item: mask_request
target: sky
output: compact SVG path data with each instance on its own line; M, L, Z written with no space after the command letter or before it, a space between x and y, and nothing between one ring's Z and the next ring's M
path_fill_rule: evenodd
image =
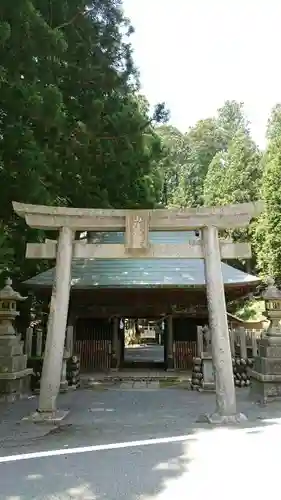
M281 12L281 0L123 0L125 15L130 18L136 32L131 39L134 50L135 63L139 69L142 89L151 105L165 101L171 113L171 123L184 132L197 121L215 115L217 109L228 99L244 102L246 114L251 123L252 136L260 146L264 148L266 124L272 107L281 100L281 30L280 26Z

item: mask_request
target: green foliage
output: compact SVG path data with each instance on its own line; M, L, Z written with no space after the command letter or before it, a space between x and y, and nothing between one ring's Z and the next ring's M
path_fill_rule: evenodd
M264 168L262 182L262 196L265 203L265 208L264 212L257 222L255 229L255 237L254 241L258 258L258 265L263 277L270 276L275 278L280 285L281 279L281 187L280 183L281 173L281 135L273 135L273 139L270 140L264 159Z
M226 101L223 107L219 109L217 117L201 120L185 134L169 126L160 127L158 131L163 145L163 157L160 164L163 182L163 203L170 206L187 207L194 207L202 205L213 206L252 201L260 198L260 194L262 171L261 153L251 138L248 127L248 123L244 115L243 104L235 101ZM251 225L249 229L232 232L231 236L236 240L247 241L251 240L255 226ZM255 263L255 254L251 262L236 263L244 270L251 271Z
M240 198L246 198L252 195L246 194L250 180L247 181L244 192L239 195L240 185L231 186L230 176L235 169L234 163L242 162L243 170L247 163L247 172L249 176L251 170L255 176L256 163L259 163L258 152L249 134L247 121L244 116L243 105L234 101L226 101L223 107L219 109L217 117L201 120L184 135L172 127L160 127L159 134L163 144L164 158L161 163L161 170L165 180L164 184L165 192L164 200L168 205L185 207L186 206L196 207L205 204L221 203L224 195L224 180L226 169L222 170L222 165L231 164L231 170L229 175L228 190L235 189L236 202ZM255 164L250 167L248 161ZM233 178L232 184L236 182Z
M263 159L262 195L265 205L265 210L255 225L254 237L253 241L257 255L257 261L259 270L261 275L264 279L268 276L274 277L277 284L281 286L281 185L280 181L281 177L281 105L277 104L272 111L268 124L267 136L268 140L268 144Z
M40 270L30 261L26 261L24 256L26 240L35 241L44 238L44 234L29 229L13 213L11 201L86 207L135 207L150 208L159 202L161 193L161 177L157 166L162 156L160 140L154 131L155 122L167 121L168 113L162 102L150 114L149 108L138 94L138 84L137 73L133 63L129 36L133 29L124 17L120 0L93 0L90 4L85 0L63 0L59 2L47 2L43 0L23 0L15 5L7 0L2 0L0 14L0 216L10 245L14 248L14 257L8 261L4 256L0 261L2 269L12 270L16 276L23 278Z
M256 300L250 299L242 302L244 304L235 311L235 315L239 318L245 321L261 321L266 320L265 316L263 316L263 314L265 310L265 305L264 301L260 300Z
M219 109L217 118L212 118L199 121L186 135L189 151L188 163L182 174L181 178L180 191L183 190L185 194L183 198L186 206L199 206L206 203L204 192L206 185L206 176L209 175L209 171L214 169L213 161L217 166L224 164L224 153L229 151L233 147L232 143L237 134L242 131L247 135L247 123L244 117L242 104L235 101L226 101L223 107ZM218 200L213 202L218 203Z
M240 129L230 142L226 151L219 152L215 157L211 163L204 181L204 204L208 206L222 205L247 202L256 200L260 198L260 192L262 172L261 159L261 155L257 147L245 130ZM252 237L252 233L255 229L254 225L250 224L249 228L232 231L227 233L236 241L251 241ZM251 272L255 268L256 256L254 252L251 261L242 261L244 268L247 272Z
M199 122L184 135L172 126L163 126L158 129L158 133L161 139L163 147L163 157L160 165L163 181L163 203L170 206L197 206L202 204L203 184L209 165L219 146L214 119L207 119Z
M268 140L270 141L271 140L278 139L278 138L281 134L281 104L277 104L273 109L271 113L271 115L268 121L267 127L267 131L266 135Z
M261 168L261 156L256 146L249 136L241 130L237 132L229 144L227 151L217 153L210 165L204 183L204 204L209 206L216 205L223 205L233 203L239 203L251 201L258 199L260 194Z
M225 151L231 142L238 132L243 132L249 136L249 124L244 114L244 107L243 103L239 103L233 100L229 100L225 102L223 107L218 109L218 115L216 123L221 142L222 147Z
M180 175L181 168L185 164L187 152L183 134L175 128L169 125L163 125L157 128L157 133L162 145L162 156L157 165L158 174L161 182L162 194L160 200L164 206L173 205L175 196L179 189Z
M220 147L220 139L217 130L215 119L206 119L198 122L185 136L187 155L187 161L181 170L178 197L181 206L199 206L203 204L203 184L210 164Z
M0 225L0 274L8 270L10 266L13 261L14 252L10 245L7 228L6 228L2 225Z

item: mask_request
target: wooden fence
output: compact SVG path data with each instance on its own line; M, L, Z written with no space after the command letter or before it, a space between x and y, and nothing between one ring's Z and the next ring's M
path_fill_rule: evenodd
M74 343L74 352L78 355L80 359L81 369L85 372L87 372L99 370L103 371L110 370L111 364L111 341L104 339L97 340L91 339L93 340L79 340Z
M35 326L27 328L24 338L23 337L24 343L24 352L28 358L37 357L42 357L44 353L46 340L46 330ZM68 325L66 333L65 345L70 357L73 353L73 327Z
M81 366L84 371L98 370L105 371L109 370L111 366L111 340L102 339L80 340L73 343L73 327L69 326L67 329L65 346L69 357L74 354L79 356ZM46 338L46 332L40 328L36 327L28 327L24 339L24 351L28 358L41 358L44 354Z
M229 337L230 343L231 353L233 357L239 357L245 359L251 358L257 356L259 352L259 343L265 332L264 330L253 330L242 328L235 329L229 329ZM198 326L197 333L197 354L200 358L202 352L209 352L211 355L211 337L209 331L205 332L205 338L204 335L203 328Z
M174 359L174 368L178 370L188 370L192 369L193 359L197 354L197 345L196 341L177 341L173 343Z
M250 330L242 328L237 328L229 331L230 344L232 356L234 357L238 356L244 359L252 358L257 356L259 352L259 344L260 340L263 336L265 334L264 330Z
M26 331L24 342L24 351L28 358L35 357L41 357L45 349L46 333L40 328L33 327L29 327Z

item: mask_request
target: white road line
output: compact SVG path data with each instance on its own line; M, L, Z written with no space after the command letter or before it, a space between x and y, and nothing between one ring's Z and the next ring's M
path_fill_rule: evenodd
M164 444L176 442L182 442L194 439L194 435L181 435L183 436L178 436L163 438L159 438L135 441L124 442L90 446L65 449L52 450L14 455L0 457L0 463L4 463L37 458L41 458L57 456L86 453L101 451L118 449L135 447L140 446L147 446L151 445Z

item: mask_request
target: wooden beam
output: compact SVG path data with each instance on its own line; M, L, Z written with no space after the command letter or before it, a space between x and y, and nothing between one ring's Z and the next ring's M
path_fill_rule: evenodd
M93 305L88 307L82 306L75 306L73 309L75 312L76 317L115 317L113 316L122 317L145 317L149 316L151 317L155 316L159 318L168 314L172 314L174 316L186 316L188 317L202 315L202 314L207 316L207 305L197 305L195 306L189 305L185 307L180 307L175 310L171 304L162 304L160 303L148 304L144 302L143 304L133 304L109 305L99 305L101 306Z
M121 244L89 244L84 241L74 241L73 257L85 259L130 259L134 258L143 259L203 259L203 253L201 240L197 240L186 243L176 244L152 244L147 248L137 248L137 254L129 252L125 245ZM56 255L56 241L52 240L48 240L44 243L27 243L26 257L30 259L55 259ZM251 247L249 243L234 243L222 240L220 243L221 255L221 259L232 259L243 258L247 259L251 257Z

